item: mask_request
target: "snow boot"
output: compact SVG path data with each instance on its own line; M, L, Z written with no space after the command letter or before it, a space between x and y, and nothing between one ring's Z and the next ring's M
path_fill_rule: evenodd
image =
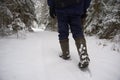
M88 54L87 55L87 50L85 38L77 38L76 37L75 42L79 56L80 56L80 60L79 65L78 63L79 68L87 68L89 64L90 60Z
M70 58L69 51L69 40L67 39L62 40L58 41L60 42L61 49L62 51L62 55L59 56L65 60L68 60Z

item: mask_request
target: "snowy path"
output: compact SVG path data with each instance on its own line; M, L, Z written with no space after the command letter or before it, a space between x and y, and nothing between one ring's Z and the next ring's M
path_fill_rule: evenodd
M35 33L29 33L26 39L22 39L8 38L0 39L0 80L120 80L120 54L116 52L110 50L110 46L111 46L109 42L107 43L106 41L106 43L100 40L95 39L95 37L87 37L87 39L88 51L90 56L91 62L89 67L90 71L90 73L81 71L77 66L79 59L74 42L70 34L70 44L71 60L65 61L58 57L61 51L58 42L57 37L57 33L55 32L39 32ZM100 42L102 42L106 44L108 46L104 46L100 45Z

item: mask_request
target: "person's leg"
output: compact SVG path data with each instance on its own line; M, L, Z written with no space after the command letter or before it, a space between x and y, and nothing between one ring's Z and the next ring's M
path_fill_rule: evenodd
M86 41L84 37L83 31L82 30L82 26L80 20L81 22L80 17L81 16L78 16L74 15L76 16L71 16L70 19L70 25L71 31L73 35L73 39L74 38L78 53L80 57L80 61L79 66L80 68L84 68L88 66L89 64L90 59L89 59L87 51Z
M69 30L68 19L67 15L63 14L57 14L58 24L58 30L59 36L58 34L59 40L68 39L69 34Z
M58 30L59 34L58 37L59 35L59 40L62 52L62 56L61 54L60 57L66 60L70 58L69 51L69 38L68 40L69 32L68 19L69 18L65 15L61 14L57 14L58 24Z
M84 35L82 29L81 20L80 16L76 15L72 15L68 17L71 18L69 20L70 28L74 39L80 37L84 37Z

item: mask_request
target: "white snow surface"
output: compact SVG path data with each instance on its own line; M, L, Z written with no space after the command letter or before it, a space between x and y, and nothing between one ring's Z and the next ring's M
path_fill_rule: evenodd
M91 61L90 60L89 70L85 71L82 71L82 70L78 68L79 58L75 44L75 43L71 36L72 36L71 33L69 38L70 44L70 51L71 59L69 60L64 60L59 57L59 55L61 52L58 39L58 33L56 32L41 31L43 32L28 33L26 39L17 39L14 35L14 37L1 38L0 41L0 80L120 80L120 53L111 50L111 45L113 45L109 42L104 40L100 40L95 37L86 37L87 43L88 53L90 57Z

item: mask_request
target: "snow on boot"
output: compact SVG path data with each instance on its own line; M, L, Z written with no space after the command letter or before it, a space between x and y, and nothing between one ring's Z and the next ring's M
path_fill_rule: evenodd
M85 38L76 38L75 41L78 53L80 57L80 61L78 65L80 68L84 68L88 67L90 61L89 57L87 53L87 50Z
M68 60L70 58L69 51L69 40L67 39L62 40L58 41L60 42L61 49L62 51L62 55L59 56L65 60Z

